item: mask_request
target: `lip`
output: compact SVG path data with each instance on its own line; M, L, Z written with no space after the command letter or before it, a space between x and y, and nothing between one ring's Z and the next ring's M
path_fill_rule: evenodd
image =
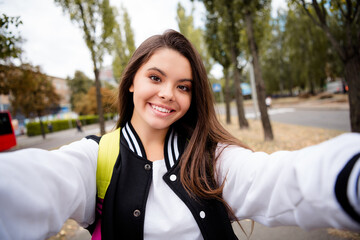
M162 114L160 115L166 116L171 114L175 112L175 109L169 107L164 105L158 104L149 103L149 105L153 111L157 114ZM162 112L158 110L155 108L154 107L154 106L157 107L165 109L169 111L171 112Z

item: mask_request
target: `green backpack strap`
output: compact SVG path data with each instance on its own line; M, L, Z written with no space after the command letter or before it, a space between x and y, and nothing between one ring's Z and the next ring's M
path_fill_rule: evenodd
M97 196L103 200L106 192L111 180L113 169L119 153L120 147L120 127L114 131L106 134L102 136L99 143L99 147L97 163L96 181L97 187Z

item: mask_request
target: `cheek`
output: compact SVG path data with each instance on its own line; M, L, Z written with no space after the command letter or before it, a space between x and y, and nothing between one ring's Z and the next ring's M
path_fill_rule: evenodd
M191 96L188 96L184 98L182 103L182 107L185 112L185 113L189 110L191 103Z

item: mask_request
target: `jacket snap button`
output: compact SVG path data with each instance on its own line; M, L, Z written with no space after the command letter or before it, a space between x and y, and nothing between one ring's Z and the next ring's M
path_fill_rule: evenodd
M144 168L146 169L144 170L150 170L151 169L151 165L149 164L145 164Z
M133 214L135 217L139 217L141 213L140 210L136 209L133 213Z
M176 181L177 178L175 174L172 174L170 177L171 182L172 181Z
M200 212L200 216L203 220L204 219L206 215L204 211L202 211Z

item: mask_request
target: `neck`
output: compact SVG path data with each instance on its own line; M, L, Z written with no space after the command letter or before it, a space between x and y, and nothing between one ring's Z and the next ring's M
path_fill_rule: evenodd
M159 130L137 124L133 121L131 121L131 123L139 137L145 149L145 150L148 160L152 161L164 159L164 147L166 135L168 131L168 128Z

